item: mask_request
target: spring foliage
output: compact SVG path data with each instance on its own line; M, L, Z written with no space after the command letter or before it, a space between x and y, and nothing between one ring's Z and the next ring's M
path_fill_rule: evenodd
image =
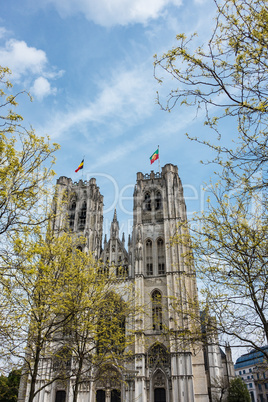
M23 364L20 397L25 398L26 387L28 383L27 402L32 402L35 396L45 387L57 380L66 381L71 378L73 385L73 401L76 401L79 387L92 374L93 366L98 367L116 359L118 366L129 341L125 335L125 319L131 311L130 303L121 301L128 291L121 285L119 297L115 292L115 278L111 271L108 277L102 262L95 259L90 253L81 251L86 241L83 237L69 232L67 223L59 230L55 230L55 213L50 195L52 191L51 179L54 175L52 168L55 161L54 154L58 148L57 144L50 144L49 138L37 136L33 130L28 130L22 126L22 117L14 111L20 94L11 95L12 85L6 78L10 73L9 69L0 67L1 105L0 150L1 154L0 181L0 331L1 369L9 370L11 365ZM58 209L63 221L67 200L66 198ZM46 375L43 370L45 365L50 375ZM42 372L42 382L38 381Z
M230 173L234 175L233 179L248 179L255 172L265 167L267 160L267 117L268 105L267 101L268 67L267 49L268 33L267 27L268 15L267 0L230 0L222 1L214 0L217 9L214 30L211 36L203 46L194 49L197 33L188 38L183 34L177 35L178 45L160 57L155 57L155 75L159 82L165 79L157 78L162 70L171 75L177 83L177 87L171 90L166 105L162 105L159 95L158 100L163 108L170 110L177 106L194 106L198 110L203 108L206 113L204 124L214 129L218 134L217 139L208 141L201 138L191 138L211 147L216 151L214 161L224 167L226 183L232 179L225 174ZM221 141L221 125L226 119L233 122L233 135L234 143L231 147L224 145ZM266 180L262 185L267 185Z
M223 334L237 346L241 345L257 349L268 340L267 311L268 306L267 289L267 162L268 148L267 144L268 80L268 31L267 27L268 15L267 0L228 0L222 1L214 0L216 11L215 25L211 36L203 46L195 47L196 33L188 38L182 33L177 36L178 45L160 57L155 57L155 76L159 77L160 71L172 76L177 85L169 94L167 104L163 106L159 94L158 101L164 109L171 111L175 107L194 107L199 111L205 111L204 124L216 131L217 137L211 136L210 140L198 137L190 138L214 150L215 156L210 162L217 163L217 175L209 186L207 203L205 211L195 216L189 224L183 221L173 242L190 246L185 253L186 263L194 267L200 280L202 319L195 313L191 319L202 324L203 328L210 328ZM232 145L225 141L224 127L223 123L229 123L232 131ZM187 295L185 301L195 308L197 302ZM204 331L197 331L197 324L195 337L204 338ZM211 314L217 321L211 319ZM157 78L161 84L162 79Z
M14 111L17 105L17 98L24 93L19 93L15 95L11 94L12 88L12 84L7 78L10 73L8 69L0 66L0 95L1 99L0 110L0 119L1 123L0 130L0 155L1 159L0 170L0 235L1 239L0 258L7 258L8 244L8 237L11 232L21 230L24 225L28 227L43 223L45 219L44 214L39 209L40 204L45 201L48 194L48 187L54 174L52 167L55 161L54 153L60 147L56 144L51 144L48 137L40 137L36 135L33 129L29 130L22 126L23 117Z

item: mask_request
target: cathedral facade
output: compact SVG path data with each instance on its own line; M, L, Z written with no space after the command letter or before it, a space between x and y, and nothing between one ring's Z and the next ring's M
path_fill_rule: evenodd
M135 292L135 304L138 312L141 306L147 306L145 312L143 308L135 318L135 340L132 346L132 357L119 367L111 365L105 380L95 379L92 374L86 385L82 383L78 398L79 402L200 402L216 401L220 390L219 383L227 380L234 375L230 350L222 351L217 344L216 340L205 346L199 343L196 347L189 344L182 345L179 334L187 329L192 325L181 307L179 314L174 307L174 300L186 300L185 292L193 298L197 298L197 287L195 273L184 260L185 246L181 244L170 245L170 239L174 235L179 224L187 219L182 184L178 174L178 167L172 164L166 164L160 172L147 174L138 173L134 191L133 222L132 234L126 243L125 236L119 237L119 225L115 211L110 230L110 238L105 237L103 243L103 198L94 178L87 181L74 182L66 177L60 177L57 182L59 192L67 192L72 195L68 209L70 229L74 232L83 234L86 239L85 251L89 251L108 265L112 264L117 267L116 275L121 282L134 284ZM36 397L37 402L72 402L71 378L68 385L55 382L42 390ZM27 401L27 384L20 391L20 401Z

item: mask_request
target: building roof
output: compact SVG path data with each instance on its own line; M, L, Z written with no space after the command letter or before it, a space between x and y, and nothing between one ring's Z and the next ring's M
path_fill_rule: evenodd
M234 367L236 371L237 369L249 366L253 366L264 362L264 356L263 352L254 350L252 350L252 351L239 357L236 361ZM268 352L268 344L267 346L261 347L261 349Z

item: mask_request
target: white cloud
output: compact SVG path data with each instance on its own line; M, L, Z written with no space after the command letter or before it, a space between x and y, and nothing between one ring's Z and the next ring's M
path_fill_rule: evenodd
M66 135L74 126L78 130L83 131L83 127L89 123L107 124L110 128L115 124L117 128L113 135L116 136L122 125L126 126L140 122L141 119L149 115L154 107L154 102L155 94L152 82L151 72L143 71L141 67L130 71L116 71L111 77L109 82L101 82L99 86L99 95L94 102L82 107L79 104L76 108L72 107L68 112L55 114L49 126L41 128L42 131L48 132L50 136L59 138L62 134Z
M45 97L49 95L57 93L56 92L56 88L52 88L49 82L46 78L42 77L40 77L35 80L33 85L31 89L30 90L31 94L39 100L41 100Z
M37 49L33 47L29 47L24 41L20 41L13 39L11 39L6 42L4 47L0 47L0 58L2 66L6 66L10 68L13 74L13 80L19 80L23 75L31 73L32 74L41 74L45 68L47 63L47 59L46 54L43 50Z
M28 89L32 85L31 89L32 93L38 100L42 100L46 96L56 93L56 89L51 87L49 80L56 79L62 76L64 72L63 70L57 71L49 65L45 51L30 46L24 41L20 41L13 38L5 41L4 43L0 48L0 54L1 66L8 67L12 73L11 81L17 83L26 80ZM0 39L7 35L8 31L4 28L0 26Z
M132 23L141 23L146 24L151 19L156 19L163 13L165 8L169 5L181 6L182 0L97 0L43 0L43 3L53 3L62 17L69 16L76 13L83 13L87 19L92 21L100 25L108 27L118 24L121 25L126 25Z

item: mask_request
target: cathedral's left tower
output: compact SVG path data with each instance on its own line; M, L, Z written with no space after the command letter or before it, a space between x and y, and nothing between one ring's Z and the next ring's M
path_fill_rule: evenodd
M79 180L79 182L73 182L72 179L62 176L57 181L57 196L55 200L55 209L56 217L53 229L60 230L68 228L77 235L83 235L86 239L86 243L83 247L83 251L91 251L96 258L100 257L101 251L103 227L103 197L100 193L99 187L96 184L96 179L92 178L88 181Z

